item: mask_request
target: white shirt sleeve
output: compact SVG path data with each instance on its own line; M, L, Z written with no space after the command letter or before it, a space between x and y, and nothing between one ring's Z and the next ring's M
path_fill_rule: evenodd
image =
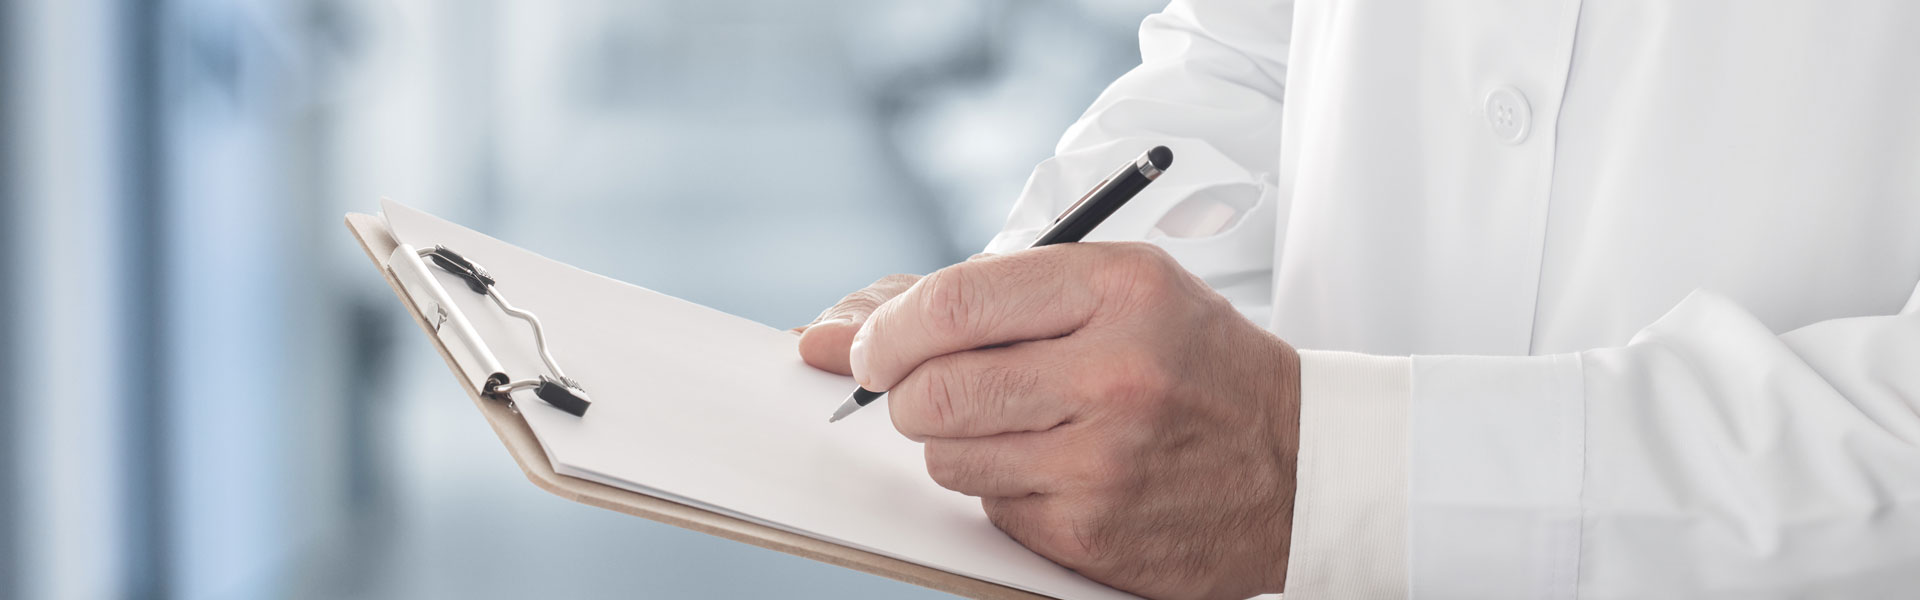
M1169 146L1175 161L1168 171L1089 236L1088 240L1146 240L1161 246L1257 323L1266 323L1271 302L1272 261L1282 210L1277 185L1283 94L1293 9L1291 2L1241 2L1237 0L1174 0L1164 11L1146 18L1140 32L1142 63L1115 81L1065 133L1053 157L1036 166L1002 230L985 250L994 254L1025 248L1060 213L1118 167L1156 145Z
M1301 441L1289 597L1650 598L1901 597L1920 587L1920 293L1896 315L1829 320L1777 336L1742 307L1711 293L1697 291L1623 347L1539 357L1416 356L1412 360L1302 352ZM1410 364L1403 396L1393 378L1396 364Z
M1406 486L1409 359L1338 352L1301 350L1301 401L1294 515L1285 596L1289 600L1310 600L1322 598L1389 599L1406 597Z

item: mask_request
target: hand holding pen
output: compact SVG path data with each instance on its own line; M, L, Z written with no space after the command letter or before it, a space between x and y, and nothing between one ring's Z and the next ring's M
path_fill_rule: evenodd
M1039 236L1029 248L1035 248L1056 244L1078 242L1108 217L1129 201L1172 165L1172 152L1164 146L1157 146L1124 165L1094 187L1055 219L1052 225ZM856 388L830 418L828 422L835 422L880 398L885 392ZM875 285L888 282L883 280Z
M1023 546L1095 580L1147 597L1180 596L1201 588L1221 597L1241 597L1281 590L1288 553L1299 411L1299 355L1286 342L1253 321L1159 246L1142 242L1056 243L1085 233L1097 192L1056 224L1051 246L969 260L931 273L873 310L839 352L858 381L869 390L886 390L888 426L922 446L928 477L943 488L978 498L989 520ZM803 358L818 366L820 347L802 343Z

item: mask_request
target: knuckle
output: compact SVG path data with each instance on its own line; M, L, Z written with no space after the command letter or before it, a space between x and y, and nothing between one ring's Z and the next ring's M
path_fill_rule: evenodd
M857 312L870 313L888 298L879 293L873 288L865 288L844 296L836 306L836 312L842 313Z
M971 386L966 397L976 414L984 416L1003 414L1013 408L1012 403L1023 401L1027 390L1037 385L1037 374L1027 369L1004 365L997 365L979 370L970 377Z
M876 284L851 293L842 299L840 303L840 308L857 310L863 312L870 312L896 295L898 294Z
M1171 261L1171 255L1160 246L1146 242L1128 242L1123 245L1135 254L1137 259L1158 264L1165 264Z
M1171 392L1175 379L1174 370L1154 355L1142 353L1136 353L1123 362L1127 373L1122 379L1136 396L1159 397Z
M821 315L820 320L837 316L863 316L872 314L881 305L893 299L918 280L919 276L904 274L895 274L884 277L861 289L846 295Z
M935 358L922 365L904 384L895 401L906 405L912 434L937 436L960 437L998 433L984 430L983 422L1008 410L1038 379L1038 374L1017 366L976 364L974 354L963 353Z
M943 376L929 378L929 388L926 395L926 405L928 409L933 431L946 431L958 418L958 397L954 389L954 378Z
M1129 267L1144 271L1155 272L1167 270L1168 266L1174 264L1174 260L1164 249L1157 245L1145 242L1125 242L1116 245L1121 254L1120 262Z
M950 267L937 272L923 280L926 324L931 334L945 338L966 338L970 333L975 320L973 312L979 308L980 283L964 270Z
M1083 390L1097 403L1123 402L1163 396L1171 391L1175 381L1172 369L1150 353L1122 348L1115 351L1105 360L1100 361L1100 368L1081 371L1074 379L1076 389Z
M911 274L892 274L881 278L869 285L867 289L883 294L889 298L897 295L920 280L922 276Z
M1177 289L1180 282L1180 269L1171 256L1158 246L1148 243L1130 242L1115 245L1111 258L1102 262L1100 277L1110 290L1117 290L1125 296L1146 300L1160 298Z
M910 435L935 436L947 431L957 422L959 407L964 391L956 388L963 385L951 370L951 358L941 356L917 369L910 385L903 386L904 398L896 392L896 407L907 409L896 413L895 426L903 433Z

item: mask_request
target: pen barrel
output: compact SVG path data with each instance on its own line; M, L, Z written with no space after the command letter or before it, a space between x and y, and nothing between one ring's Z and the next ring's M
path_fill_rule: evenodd
M1080 241L1108 217L1149 184L1153 180L1131 164L1117 172L1062 215L1030 247L1036 247Z
M1113 173L1064 211L1030 247L1040 247L1054 244L1078 242L1158 177L1172 164L1173 156L1171 150L1164 146L1156 146ZM858 387L829 419L830 423L841 419L885 394Z

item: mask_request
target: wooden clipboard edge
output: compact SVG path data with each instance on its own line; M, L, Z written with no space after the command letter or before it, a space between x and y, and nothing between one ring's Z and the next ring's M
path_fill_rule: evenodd
M591 481L556 473L529 426L509 404L483 397L461 373L445 347L435 341L433 345L527 478L540 488L568 500L644 518L661 523L872 574L931 589L980 600L1040 600L1048 597L855 549ZM378 216L350 212L344 219L347 226L430 341L435 339L431 328L384 263L398 244Z

